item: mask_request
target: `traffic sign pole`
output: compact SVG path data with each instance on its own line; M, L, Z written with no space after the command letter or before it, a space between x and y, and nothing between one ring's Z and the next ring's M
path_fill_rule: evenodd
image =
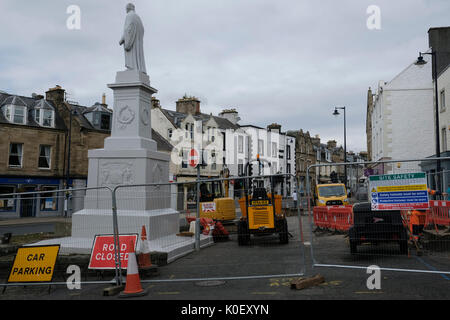
M197 191L197 197L196 201L197 205L196 219L195 238L195 250L198 251L200 250L200 166L201 165L197 164L197 185L196 183Z

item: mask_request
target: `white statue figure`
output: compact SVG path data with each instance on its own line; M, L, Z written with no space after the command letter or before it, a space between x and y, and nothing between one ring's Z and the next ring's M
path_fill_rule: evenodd
M126 7L127 14L124 29L124 33L119 43L120 45L124 45L125 55L125 65L127 69L140 71L146 74L146 70L143 46L144 27L140 18L135 12L135 6L130 2Z

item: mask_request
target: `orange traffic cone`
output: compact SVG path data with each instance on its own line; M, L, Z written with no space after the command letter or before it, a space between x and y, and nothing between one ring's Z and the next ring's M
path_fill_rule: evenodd
M138 265L140 269L146 269L151 267L152 266L150 254L150 251L147 240L147 235L145 225L142 226L141 239L141 243L140 252L138 255Z
M134 297L147 295L148 291L143 289L141 285L139 275L134 247L134 242L135 241L131 240L129 245L128 256L128 262L126 282L125 290L118 296L124 298L129 297Z

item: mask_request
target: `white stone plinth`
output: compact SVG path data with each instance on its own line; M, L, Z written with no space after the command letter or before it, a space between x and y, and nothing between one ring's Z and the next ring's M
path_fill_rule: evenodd
M105 139L104 149L89 150L88 187L84 201L84 209L73 214L72 221L72 237L39 242L40 244L61 243L60 252L64 254L90 254L95 236L101 234L113 234L113 200L111 191L116 189L115 196L119 234L141 234L142 226L146 227L150 250L167 253L169 262L194 250L195 238L179 237L180 217L178 212L171 208L171 189L169 185L154 185L169 182L169 155L157 151L157 146L151 135L151 97L157 90L151 87L149 78L146 74L132 70L117 72L116 83L108 85L114 92L114 104L113 123L111 136ZM200 247L204 247L213 244L212 238L201 235Z

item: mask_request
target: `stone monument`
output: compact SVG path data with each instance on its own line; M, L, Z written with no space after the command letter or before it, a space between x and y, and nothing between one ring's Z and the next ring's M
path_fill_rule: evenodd
M169 182L169 155L157 151L157 146L151 135L151 98L158 91L150 86L150 79L146 72L143 45L144 28L133 4L127 4L127 14L123 36L119 44L124 45L126 70L117 72L115 82L107 86L113 90L114 97L112 129L111 136L105 139L104 149L89 150L88 189L105 186L113 189L119 185L140 185L142 186L118 188L116 194L118 225L120 234L140 233L143 225L146 226L150 250L167 253L169 262L194 250L194 239L176 236L179 231L180 213L170 207L170 185L154 186L148 184L165 183ZM113 225L111 193L108 189L92 189L87 191L84 203L84 209L75 213L72 218L72 237L61 240L61 253L90 253L95 234L113 234ZM211 237L201 236L201 247L213 244Z

